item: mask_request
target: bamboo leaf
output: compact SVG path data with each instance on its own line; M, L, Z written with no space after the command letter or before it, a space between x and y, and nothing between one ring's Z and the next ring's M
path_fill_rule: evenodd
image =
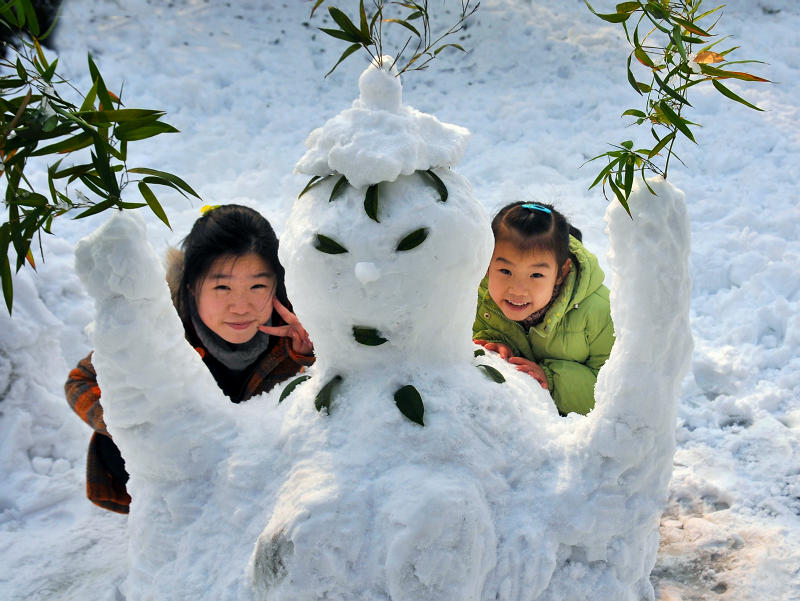
M658 105L661 110L670 123L673 125L682 133L692 141L696 142L684 119L677 115L671 108L666 100L662 100Z
M315 4L312 9L310 15L312 18L316 10L325 0L316 0Z
M656 72L653 72L654 79L661 89L670 97L679 102L688 106L692 106L687 99L679 94L671 88L660 78Z
M643 111L635 109L629 109L625 111L624 111L621 116L634 116L638 118L647 118L647 116Z
M448 43L441 46L434 50L434 56L436 56L443 50L448 47L454 47L463 52L467 52L466 51L461 45L454 43Z
M360 47L361 42L359 37L340 30L328 28L319 28L319 30L335 38L354 43Z
M7 254L4 253L0 258L0 276L2 280L2 284L4 299L10 316L12 312L13 296L13 283L9 260Z
M366 193L364 203L364 208L367 215L374 221L379 223L378 214L378 206L379 202L378 189L378 184L374 184L369 186Z
M410 420L424 427L424 406L420 394L413 385L406 385L397 390L394 394L395 404L403 415Z
M707 64L700 64L700 68L704 74L711 75L723 79L727 79L729 78L742 80L746 81L763 82L769 83L769 80L746 73L735 71L728 71L711 66Z
M361 44L357 43L354 43L347 48L342 54L332 68L326 73L325 77L331 74L338 66L342 62L348 57L355 52L360 48L361 48Z
M201 198L183 179L170 173L158 170L147 168L133 168L128 170L128 173L138 173L160 177L166 180L195 197L199 199Z
M353 326L352 330L354 339L360 344L368 346L378 346L385 343L389 340L383 337L382 337L377 329L365 326Z
M764 110L755 105L750 103L739 96L729 89L716 79L712 80L712 85L722 94L730 99L740 103L746 106L755 110L762 111Z
M338 375L333 378L320 390L315 399L315 407L317 411L320 411L324 408L330 414L330 407L333 391L342 380L341 376Z
M345 176L341 176L334 185L330 193L329 202L333 202L339 194L344 191L346 185L348 185L348 182Z
M348 253L347 249L333 239L321 234L316 234L316 238L313 246L320 251L329 254L339 254Z
M303 375L297 378L296 378L286 385L281 394L278 401L279 404L285 400L294 390L298 385L307 380L312 376L307 375Z
M120 123L138 120L150 120L151 123L164 115L164 111L145 109L110 109L101 111L81 111L76 114L87 123L95 125L104 124Z
M396 23L406 28L414 33L418 37L422 37L418 30L412 25L406 21L401 19L390 18L388 19L384 19L384 23Z
M640 8L639 3L635 1L626 1L628 2L623 2L616 5L616 13L630 13L635 11Z
M590 11L596 16L608 22L613 23L620 23L626 21L630 17L632 13L628 12L622 13L617 13L603 14L597 13L589 3L588 0L585 0L585 2Z
M652 158L658 154L666 145L670 143L675 136L677 132L673 131L659 141L653 149L648 152L648 159Z
M159 135L163 133L177 133L180 131L169 124L159 121L154 121L145 124L141 124L137 122L130 122L119 125L114 129L114 135L117 139L127 141L133 141L145 139Z
M649 68L654 69L656 68L655 64L647 53L641 46L637 46L634 50L634 56L640 63Z
M140 181L138 185L139 190L148 205L153 212L162 222L166 224L169 229L172 229L166 214L161 205L158 201L155 195L149 187L144 181Z
M504 376L495 368L489 365L485 364L480 364L476 366L490 379L497 383L503 383L506 381Z
M368 34L364 35L352 22L346 14L336 7L329 7L329 12L334 21L338 24L342 31L354 37L357 42L367 45L372 44L372 39Z
M448 196L448 191L446 186L442 180L438 177L432 169L425 170L425 172L431 179L440 196L439 201L443 203L447 202Z
M298 196L298 199L303 196L306 192L319 183L331 176L329 175L325 176L314 176L312 177Z
M688 31L697 35L706 36L710 36L711 34L697 26L695 23L679 17L673 17L674 21L684 27Z
M87 217L101 212L110 208L114 206L117 200L112 198L111 199L107 199L96 204L79 214L73 219L79 219Z
M401 239L395 250L399 252L410 250L418 246L427 238L429 230L423 227L412 232Z

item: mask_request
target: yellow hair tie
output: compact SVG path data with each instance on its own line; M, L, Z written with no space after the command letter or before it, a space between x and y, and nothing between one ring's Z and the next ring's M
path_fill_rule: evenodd
M204 215L208 212L217 208L221 206L222 205L204 205L200 210L201 214Z

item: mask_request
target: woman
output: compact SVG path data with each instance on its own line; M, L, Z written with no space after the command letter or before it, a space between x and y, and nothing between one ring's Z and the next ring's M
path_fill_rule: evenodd
M313 347L305 330L287 306L283 269L278 259L278 241L268 221L256 211L240 205L223 205L207 211L196 222L182 244L182 251L173 248L168 254L167 280L171 290L173 303L183 323L186 339L196 349L223 392L236 404L264 392L313 363ZM125 486L128 479L123 460L104 423L99 389L90 353L70 372L65 388L67 400L75 412L95 430L90 442L87 460L87 497L102 508L127 514L131 500Z

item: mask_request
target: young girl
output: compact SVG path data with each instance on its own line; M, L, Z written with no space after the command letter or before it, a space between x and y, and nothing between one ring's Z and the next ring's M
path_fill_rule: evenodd
M473 328L473 339L487 349L497 352L521 371L528 373L550 392L561 414L590 412L594 405L594 387L599 369L608 358L614 339L613 325L611 320L608 289L603 285L604 275L595 257L581 243L581 235L552 205L516 202L505 206L492 221L495 247L487 274L479 288L477 313Z
M284 286L284 271L278 259L278 241L268 221L256 211L240 205L223 205L207 211L196 222L182 244L182 251L173 248L168 254L167 278L175 307L183 323L187 341L196 349L223 392L236 404L268 390L313 362L313 349L307 333L289 309ZM75 412L95 430L90 443L87 461L87 496L93 503L110 510L127 514L131 499L126 490L128 475L124 468L124 461L106 428L100 403L101 394L89 353L70 373L65 388L67 400Z

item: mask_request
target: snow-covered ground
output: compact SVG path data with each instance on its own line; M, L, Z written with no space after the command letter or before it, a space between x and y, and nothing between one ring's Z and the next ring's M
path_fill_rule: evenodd
M692 120L703 124L696 146L685 144L677 150L688 167L673 165L669 179L686 193L692 228L692 326L696 346L678 412L675 464L653 581L661 599L800 599L800 346L800 211L793 167L800 158L800 114L798 92L800 6L792 0L730 0L720 28L742 46L741 57L767 60L757 73L777 83L732 87L767 110L760 114L725 100L712 90L694 89ZM185 177L209 204L238 202L259 208L282 234L291 204L307 178L291 174L309 132L350 104L364 60L354 55L326 79L322 78L344 48L313 29L324 21L308 19L311 2L222 2L191 0L170 2L66 0L56 41L63 73L87 89L86 53L91 51L111 90L124 83L123 99L131 106L164 109L180 133L131 146L130 165L162 168ZM404 77L404 101L419 109L468 128L473 136L457 171L468 178L489 213L510 200L525 198L553 201L583 230L586 243L602 259L607 246L602 218L607 203L598 192L585 190L594 177L593 166L578 168L585 160L632 134L617 115L640 102L625 80L624 61L627 49L618 29L593 17L582 2L543 3L518 0L485 0L460 42L473 50L468 56L445 56L429 70ZM94 310L73 269L73 245L107 217L56 224L57 238L45 240L45 258L36 276L25 270L17 279L14 316L0 327L0 599L114 599L126 552L125 518L96 508L83 498L84 453L90 433L63 401L62 385L69 368L90 349L84 330ZM163 192L173 233L148 214L149 236L159 250L178 242L198 215L199 204Z

